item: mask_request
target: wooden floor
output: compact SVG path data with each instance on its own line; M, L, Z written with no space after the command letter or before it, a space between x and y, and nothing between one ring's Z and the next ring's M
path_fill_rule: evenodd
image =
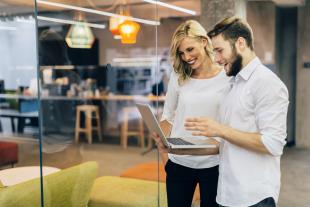
M82 143L84 144L60 143L49 143L47 142L43 144L43 165L61 168L65 168L87 161L93 160L98 162L100 168L99 171L99 176L106 175L113 175L117 176L126 169L140 163L155 161L158 159L157 150L153 150L145 155L140 155L144 150L131 143L127 149L123 149L119 144L102 144L98 143L90 144ZM305 207L309 206L310 200L310 149L294 148L286 148L281 161L282 184L279 202L279 207ZM37 141L21 141L19 144L19 162L17 166L39 165L39 146Z

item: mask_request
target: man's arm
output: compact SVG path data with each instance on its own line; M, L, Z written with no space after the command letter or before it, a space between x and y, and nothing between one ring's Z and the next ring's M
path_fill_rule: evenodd
M257 133L253 133L243 132L238 130L219 123L211 119L207 118L190 118L186 120L185 126L187 130L194 131L192 134L196 136L219 137L223 138L231 143L244 148L254 151L266 154L270 154L269 152L262 142L261 134Z
M265 146L262 141L262 139L261 134L257 133L255 133L243 132L226 126L223 128L222 135L223 139L224 139L234 144L243 148L262 153L267 154L271 154Z
M275 156L279 156L282 154L286 136L286 120L288 105L288 93L285 86L279 82L276 84L271 81L267 82L261 86L268 86L262 90L255 92L256 96L255 117L255 124L257 124L259 133L244 132L219 123L209 118L191 118L186 120L185 126L187 130L194 131L192 135L212 137L220 137L231 143L246 149ZM274 85L267 85L271 83Z

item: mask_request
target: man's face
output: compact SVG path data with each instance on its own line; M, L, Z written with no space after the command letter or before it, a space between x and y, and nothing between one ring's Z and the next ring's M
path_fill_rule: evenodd
M212 38L212 44L214 49L215 57L215 61L219 64L223 66L226 72L227 76L236 76L242 68L242 57L237 51L235 45L231 45L229 41L224 39L222 35L221 34Z

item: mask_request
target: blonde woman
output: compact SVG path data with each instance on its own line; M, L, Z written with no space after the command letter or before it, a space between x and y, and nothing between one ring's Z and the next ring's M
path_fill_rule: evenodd
M170 55L172 60L174 71L171 75L169 82L164 109L160 124L165 134L171 137L191 137L191 133L185 130L184 125L185 119L189 117L202 116L206 116L216 118L221 98L226 94L229 87L229 79L222 68L213 62L213 48L205 30L197 21L190 20L181 24L176 30L173 35L170 50ZM166 182L168 201L168 207L190 207L195 189L196 185L199 184L200 190L201 206L213 207L217 205L215 200L217 190L219 155L207 155L201 156L168 154L168 161L166 153L162 152L162 156L167 175ZM197 137L197 139L205 139L205 137ZM155 140L159 137L154 135Z

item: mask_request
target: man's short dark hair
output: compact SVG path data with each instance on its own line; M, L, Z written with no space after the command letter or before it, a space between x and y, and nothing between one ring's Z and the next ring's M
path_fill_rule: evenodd
M253 45L254 40L252 30L248 23L242 19L234 16L232 17L228 17L224 19L215 25L212 30L208 32L208 35L211 39L216 36L220 34L222 34L224 39L230 41L232 45L236 42L239 37L243 37L245 39L248 46L251 50L254 50L254 43Z

